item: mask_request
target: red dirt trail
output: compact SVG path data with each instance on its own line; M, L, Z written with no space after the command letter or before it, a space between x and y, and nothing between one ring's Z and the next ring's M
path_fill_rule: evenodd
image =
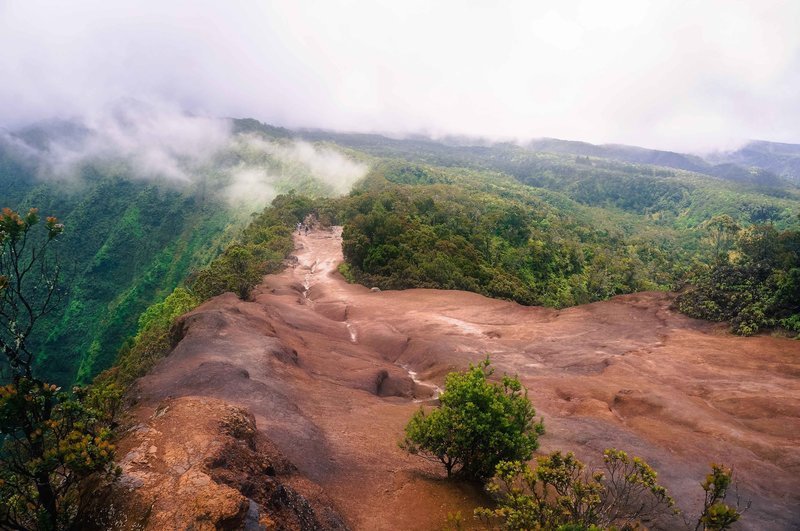
M215 298L183 318L183 337L172 353L138 384L135 417L147 420L165 400L184 397L217 399L252 412L258 429L309 480L319 486L350 528L369 530L441 530L448 512L460 510L469 522L473 506L486 502L478 489L445 481L442 470L404 453L396 446L408 417L440 387L447 372L481 360L488 352L499 372L515 373L521 378L546 426L541 451L572 450L585 460L596 460L603 448L616 447L646 458L682 507L696 512L702 493L699 484L712 460L734 466L742 497L752 499L754 504L739 525L741 529L800 529L800 342L774 337L743 338L730 335L719 326L687 318L669 309L673 297L664 293L641 293L565 310L526 307L465 292L420 289L378 292L345 282L335 268L341 260L341 228L296 236L296 262L279 274L266 276L249 303L228 294ZM190 430L197 419L185 415L172 420Z

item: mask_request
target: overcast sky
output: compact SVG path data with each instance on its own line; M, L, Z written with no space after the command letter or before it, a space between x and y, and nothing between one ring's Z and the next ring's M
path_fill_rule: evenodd
M301 1L62 1L0 0L0 126L11 128L35 120L97 112L123 97L165 102L200 115L250 117L282 126L404 133L463 134L520 139L550 137L695 151L727 147L748 138L800 143L800 1L594 1L506 2L494 0Z

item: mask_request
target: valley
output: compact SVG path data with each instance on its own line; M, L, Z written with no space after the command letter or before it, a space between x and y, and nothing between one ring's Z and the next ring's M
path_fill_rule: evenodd
M246 302L229 293L213 298L178 320L175 349L128 392L134 403L117 454L124 473L118 488L116 510L133 518L149 505L147 528L156 529L168 522L178 527L214 528L216 518L230 523L267 522L281 505L252 487L254 471L221 477L215 470L236 468L220 457L229 439L214 432L233 407L251 413L260 438L251 447L292 462L276 474L305 499L320 527L333 528L343 523L353 529L436 529L444 526L448 512L460 511L469 524L474 506L488 503L479 488L444 480L444 471L397 448L406 421L418 407L432 405L446 373L490 357L499 371L519 375L546 427L540 451L571 450L588 463L596 460L604 448L616 447L647 459L682 508L698 511L702 493L699 484L712 460L734 467L741 497L754 502L739 526L743 529L790 529L800 518L796 479L800 473L800 343L766 335L745 338L731 335L724 326L691 319L670 310L674 295L662 292L643 292L561 310L520 305L467 292L420 289L378 291L346 282L336 269L342 259L340 227L295 236L296 250L285 271L265 277ZM207 508L213 500L228 500L226 510ZM170 490L170 498L158 498L154 483ZM209 489L225 490L225 496L209 495ZM299 512L284 522L302 521Z

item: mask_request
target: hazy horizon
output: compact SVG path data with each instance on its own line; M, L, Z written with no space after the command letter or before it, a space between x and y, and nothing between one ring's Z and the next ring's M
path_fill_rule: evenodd
M308 1L286 3L138 2L105 3L94 0L68 4L0 1L0 70L6 74L0 89L0 127L11 129L47 119L101 116L122 99L134 99L204 117L248 117L276 126L439 138L448 135L512 141L551 138L606 144L623 144L693 153L734 148L751 139L799 144L800 90L800 3L772 2L548 2L328 2L318 5Z

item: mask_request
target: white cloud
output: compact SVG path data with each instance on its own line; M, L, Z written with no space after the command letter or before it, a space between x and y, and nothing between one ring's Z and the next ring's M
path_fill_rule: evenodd
M365 164L355 161L333 148L325 146L317 146L305 141L297 140L283 142L269 141L256 137L249 136L242 140L250 150L254 150L267 154L284 163L302 165L311 176L331 186L336 193L341 194L348 192L354 183L366 175L368 168Z
M549 136L690 150L726 143L728 138L762 138L799 143L800 90L800 2L657 1L450 1L276 2L146 1L112 2L90 1L67 3L29 1L0 3L0 69L5 75L0 87L0 124L10 126L55 115L85 114L122 97L165 100L202 115L249 116L280 125L368 131L454 133L523 138Z
M74 121L82 129L80 134L56 134L41 148L27 146L28 154L35 158L44 178L72 178L82 165L96 161L120 160L125 162L135 178L163 179L188 183L196 180L195 171L211 162L215 155L229 144L231 135L231 120L188 115L171 106L125 99Z

